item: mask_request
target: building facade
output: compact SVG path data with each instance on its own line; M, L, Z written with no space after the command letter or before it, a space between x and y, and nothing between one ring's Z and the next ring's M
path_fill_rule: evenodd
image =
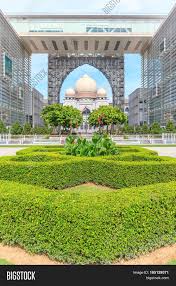
M44 97L37 89L33 88L32 91L32 123L33 127L40 127L44 126L44 123L41 117L41 113L43 109L46 105L44 101Z
M149 46L144 50L143 57L142 67L143 75L143 86L146 90L147 106L148 123L151 124L154 122L159 122L162 126L166 126L167 122L170 120L176 124L176 19L176 7L175 5L172 11L164 22L160 27L154 36Z
M30 79L31 73L31 68L30 53L24 46L21 40L15 31L0 10L0 118L7 126L11 126L14 122L18 121L22 124L28 120L28 102L31 101Z
M33 15L10 15L9 18L14 28L17 30L25 44L30 48L32 53L46 53L49 55L48 76L48 82L49 104L60 102L60 92L63 82L69 73L81 65L88 64L100 70L108 79L112 89L113 95L113 105L119 107L124 111L124 53L141 53L151 40L154 33L165 18L165 16L157 15L94 15L90 14L84 15L67 15L47 14L39 15L35 14Z
M176 124L176 83L175 79L176 73L176 5L168 17L161 15L59 15L55 14L31 15L9 15L8 19L0 12L0 118L9 126L16 121L23 123L27 121L31 122L32 118L32 102L30 78L31 73L30 56L33 53L44 53L48 54L49 61L48 68L48 82L49 104L60 102L60 92L63 82L68 74L79 66L86 64L91 65L100 70L107 78L112 88L113 96L113 105L118 106L123 110L125 106L124 95L124 54L129 53L138 53L142 55L142 78L143 96L147 101L147 122L150 124L156 120L165 126L168 120L173 120ZM141 124L140 118L137 124Z
M49 104L60 103L60 92L62 85L63 81L70 73L81 65L88 64L100 70L106 77L108 79L112 89L113 97L113 104L123 109L124 105L124 56L114 58L110 57L69 57L63 57L53 56L49 55L49 61L48 65L49 69L48 76L48 86Z
M127 116L128 118L129 114L129 98L127 97L125 97L124 102L124 112Z
M106 90L103 88L97 88L97 86L96 81L92 78L85 74L85 75L80 78L77 82L76 81L75 88L70 88L66 90L63 106L71 106L81 111L83 117L83 121L82 126L81 126L79 131L82 132L88 132L95 131L88 123L88 118L90 114L93 110L97 109L102 106L106 106L110 104L108 99Z
M142 125L147 122L147 109L146 100L144 96L146 90L139 88L137 89L129 95L129 112L128 116L129 120L129 125L132 126L138 126Z

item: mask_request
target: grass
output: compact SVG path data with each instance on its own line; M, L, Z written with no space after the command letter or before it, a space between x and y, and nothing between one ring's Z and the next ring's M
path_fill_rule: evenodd
M0 181L0 241L13 245L19 245L32 253L41 254L48 254L49 257L70 264L108 264L114 261L123 258L129 259L152 250L168 244L174 243L176 239L175 226L176 204L176 183L160 184L150 186L117 190L99 186L89 185L84 185L57 191L12 182Z
M0 184L0 241L12 245L18 245L33 253L40 254L46 254L53 259L72 264L108 264L114 261L123 258L129 259L163 246L176 242L176 227L175 223L176 209L176 182L164 183L176 179L176 161L171 159L159 157L156 153L136 146L119 146L120 155L101 158L77 158L63 154L64 149L57 145L49 146L40 146L36 145L18 152L16 157L3 157L0 161L0 176L2 180ZM95 182L97 186L91 183L83 184L87 182ZM25 146L13 145L20 148ZM156 184L163 181L163 184ZM98 185L106 185L107 187Z
M0 265L11 265L13 264L4 259L0 259Z
M171 260L173 261L168 262L168 265L176 265L176 260Z

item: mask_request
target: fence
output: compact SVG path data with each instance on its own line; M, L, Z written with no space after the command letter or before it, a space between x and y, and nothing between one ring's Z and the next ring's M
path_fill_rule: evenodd
M1 134L0 137L0 145L61 145L65 144L66 136L57 136L35 135L18 135L18 136L7 134ZM125 135L111 136L112 140L118 144L121 145L155 145L157 144L162 145L171 144L169 145L176 144L176 134L168 133L169 134L163 133L165 134L157 135ZM81 136L88 139L89 141L92 137L92 134L82 134Z

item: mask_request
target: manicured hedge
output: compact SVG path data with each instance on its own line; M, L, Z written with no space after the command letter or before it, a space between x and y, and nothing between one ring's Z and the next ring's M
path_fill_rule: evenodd
M20 155L11 157L10 159L11 161L22 162L29 162L27 161L40 162L57 161L62 161L69 160L70 158L70 156L62 155L58 153L50 152L34 152L32 153L28 153L24 155Z
M173 159L169 157L162 157L151 154L148 154L140 152L136 153L127 152L125 153L120 153L119 155L113 156L106 156L101 158L103 159L115 161L127 161L125 162L134 161L173 161Z
M176 180L176 160L153 162L155 161L135 162L124 162L108 160L100 158L74 158L62 161L40 162L28 162L0 161L0 179L30 184L57 189L78 185L87 182L94 182L98 184L109 186L115 188L119 188L137 186L147 185L156 183L167 182Z
M176 242L176 183L160 184L145 187L117 190L106 190L94 188L86 190L84 186L65 191L51 191L32 186L0 181L0 241L12 245L17 244L29 251L36 253L42 253L47 254L52 258L69 263L79 264L108 263L121 258L131 258L159 247Z
M61 154L59 153L61 152L30 152L32 153L28 153L20 155L21 153L16 156L13 156L9 158L12 161L25 162L29 161L38 162L59 161L74 159L75 157L67 155ZM121 153L117 155L108 156L104 156L100 158L115 161L170 161L174 159L167 157L161 157L151 154L139 152L137 153L125 152ZM3 158L2 158L3 161L5 159Z
M20 155L24 155L32 153L45 152L50 152L54 153L52 152L58 153L64 151L64 147L62 146L34 146L36 147L31 147L23 149L24 150L17 151L17 153L15 154Z

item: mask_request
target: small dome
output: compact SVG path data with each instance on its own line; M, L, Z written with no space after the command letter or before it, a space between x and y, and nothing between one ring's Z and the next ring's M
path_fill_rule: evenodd
M100 88L99 90L98 88L97 95L99 97L106 97L107 95L107 93L105 89L104 88Z
M71 97L75 96L75 90L71 88L70 88L66 90L65 95L67 97Z
M87 75L85 75L79 79L76 83L76 91L79 93L96 93L97 91L96 81Z

